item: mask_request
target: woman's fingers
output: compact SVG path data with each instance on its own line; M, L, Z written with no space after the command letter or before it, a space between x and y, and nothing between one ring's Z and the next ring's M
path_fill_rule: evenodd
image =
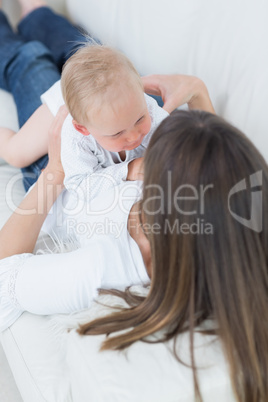
M181 105L187 102L191 97L189 85L194 77L184 75L176 74L171 75L151 75L143 77L142 76L142 80L144 87L145 92L154 95L159 95L162 97L164 104L163 108L170 113L176 108Z
M52 123L49 130L49 140L53 141L53 138L58 140L60 138L62 126L68 114L68 111L66 106L64 105L60 107Z
M68 114L68 111L65 105L61 106L54 119L49 130L48 154L49 158L49 164L50 170L57 171L63 171L61 160L61 132L63 124Z
M149 94L158 96L162 96L161 90L159 86L159 82L158 75L147 75L149 76L145 76L141 77L142 82L144 87L144 92L148 93ZM162 77L161 75L160 77Z
M151 75L142 77L145 92L154 95L160 95L164 102L163 108L170 113L175 109L180 106L187 103L190 109L200 109L209 111L213 113L214 110L209 97L207 89L203 81L196 77L188 75L178 74L172 74L170 75Z

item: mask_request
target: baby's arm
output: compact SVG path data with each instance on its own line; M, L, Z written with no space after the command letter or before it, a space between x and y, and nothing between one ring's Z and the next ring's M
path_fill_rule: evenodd
M0 128L0 156L10 164L14 166L22 168L34 162L48 152L48 131L52 122L54 117L46 105L41 105L17 133L6 128Z

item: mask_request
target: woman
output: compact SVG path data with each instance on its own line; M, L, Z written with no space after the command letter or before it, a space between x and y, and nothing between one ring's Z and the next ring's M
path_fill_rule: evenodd
M115 287L121 290L130 285L148 283L151 271L150 259L147 253L148 243L143 235L135 210L129 212L133 204L140 196L140 186L125 182L106 193L106 197L98 197L89 203L78 205L66 211L63 207L62 194L68 201L68 192L62 191L64 174L60 160L60 130L68 111L62 106L50 129L50 161L39 177L38 181L0 232L0 258L22 254L14 259L5 261L1 273L1 291L0 330L6 329L25 311L38 314L69 313L87 308L97 294L97 289L101 287L108 289ZM78 249L67 254L32 255L36 241L44 222L46 232L59 239L60 243L71 237ZM189 92L186 96L190 108L209 107L213 112L206 86L196 87L194 93L191 86L185 86ZM48 298L47 293L53 277L54 296ZM53 213L47 215L53 206ZM64 288L61 284L64 275ZM140 249L137 253L137 243ZM14 231L18 234L14 238Z
M195 359L194 338L196 333L215 335L220 339L224 355L228 364L234 395L237 401L265 401L268 396L268 357L267 302L268 280L267 274L268 244L267 190L268 170L264 159L244 135L227 123L212 114L196 111L186 112L176 111L162 123L152 138L145 157L143 198L131 208L128 220L129 235L135 240L147 274L152 278L148 295L142 298L128 292L110 291L128 300L132 307L81 326L79 333L88 335L109 334L102 344L102 350L123 350L139 340L161 343L170 340L174 340L174 355L180 361L181 356L176 351L176 340L180 340L183 333L189 333L191 362L196 395L202 398ZM31 252L46 213L29 216L12 215L0 234L1 258L24 252ZM50 162L38 181L43 191L40 201L48 210L62 188L63 174L58 156L59 142L56 132L61 130L56 126L52 131L50 146ZM2 312L11 309L17 314L16 303L23 298L23 270L27 268L28 257L15 256L2 260L0 272L17 269L19 259L21 267L17 278L22 281L11 301L6 298L1 305ZM236 186L249 178L252 187L262 186L262 228L243 224L237 217L245 218L258 213L260 204L251 204L252 196L250 187ZM21 208L32 209L38 205L37 185L23 201ZM148 374L147 390L134 389L139 399L139 392L154 392L150 387L150 371ZM102 396L101 390L93 385L92 395ZM35 270L45 256L35 256ZM65 264L65 254L60 254L57 258ZM61 125L64 118L63 111L56 125ZM52 288L50 282L50 295L61 290ZM25 231L32 236L25 239ZM28 292L26 279L24 293ZM106 269L113 263L110 258ZM170 400L174 400L176 395L170 395ZM69 302L75 295L69 294ZM154 366L151 370L154 375Z
M201 398L198 382L198 373L195 364L194 333L215 334L220 338L229 369L234 393L238 401L263 401L268 399L268 354L267 306L268 284L267 266L268 260L268 171L266 163L258 152L240 132L216 116L200 112L175 112L162 123L151 140L145 159L144 193L140 206L143 227L147 224L148 257L151 261L151 284L148 296L142 299L124 292L112 292L127 300L132 308L94 321L80 327L80 334L94 335L109 334L101 346L101 350L123 350L139 340L158 343L174 339L174 353L179 362L181 357L176 351L176 342L184 332L189 330L193 373L196 395ZM234 215L247 218L261 213L262 227L251 226L234 219ZM263 206L253 201L251 191L262 184ZM208 226L207 232L193 225L201 221ZM250 179L252 189L241 185L245 179ZM157 235L151 230L157 222L160 229ZM204 198L198 190L207 188ZM176 227L180 229L179 234L169 229ZM157 340L149 337L160 332ZM176 205L176 197L180 196L180 203ZM118 335L116 331L128 330ZM159 188L163 189L160 198Z

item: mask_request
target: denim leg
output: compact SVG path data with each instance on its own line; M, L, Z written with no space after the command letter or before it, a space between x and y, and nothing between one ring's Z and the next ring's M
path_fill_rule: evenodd
M92 38L83 30L72 25L66 18L55 13L49 7L40 7L29 14L18 24L18 31L25 41L37 40L43 43L50 51L54 60L61 72L62 67L65 62L79 46L81 42L90 41L100 43L98 40Z
M5 73L8 66L12 61L16 54L19 48L24 44L24 40L14 33L4 13L0 9L0 88L5 89L3 90L9 91L8 85L6 79L6 75Z
M40 96L53 85L56 81L60 79L60 74L54 62L48 49L41 43L37 41L30 41L32 42L23 43L17 50L16 54L6 67L5 74L5 79L8 88L14 98L18 111L19 123L20 127L25 123L34 112L41 104Z
M40 96L53 85L56 81L60 79L60 74L48 49L42 43L35 41L25 43L21 36L14 33L7 20L4 14L0 10L0 87L12 93L17 107L20 128L25 123L34 112L41 104ZM24 185L26 190L36 181L41 171L45 166L48 160L46 155L33 164L26 168L22 169L24 176Z
M48 49L41 43L37 41L32 41L23 44L18 50L16 55L9 65L6 73L8 86L14 98L17 107L20 127L22 126L41 104L40 96L53 85L56 81L60 79L60 74L57 67L54 63L51 55ZM26 191L38 178L42 169L46 166L48 159L47 154L28 167L22 169L24 178L23 181Z

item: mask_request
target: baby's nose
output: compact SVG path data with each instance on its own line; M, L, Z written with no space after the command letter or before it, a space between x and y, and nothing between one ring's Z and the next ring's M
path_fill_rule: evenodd
M139 132L137 130L133 130L129 132L128 137L128 142L133 143L131 142L135 142L138 138L139 136Z

